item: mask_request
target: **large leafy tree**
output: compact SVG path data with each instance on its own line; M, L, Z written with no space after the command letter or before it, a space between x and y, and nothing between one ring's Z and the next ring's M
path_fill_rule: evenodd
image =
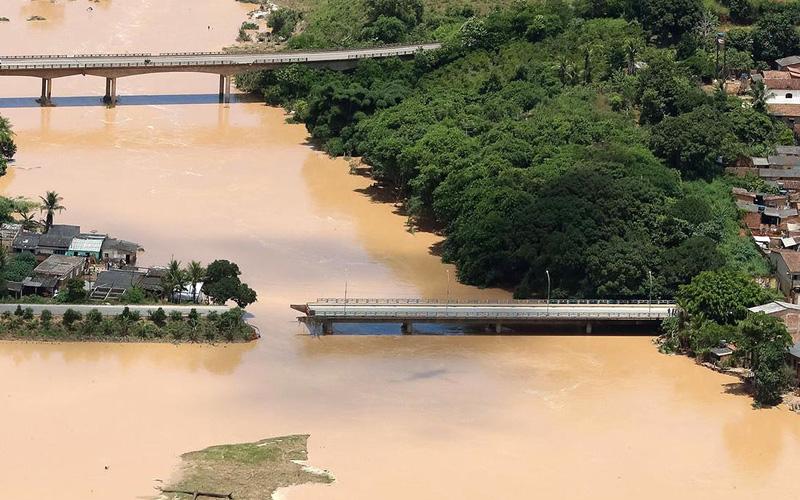
M775 13L763 16L757 24L752 34L753 53L756 60L772 63L776 59L795 54L800 46L800 38L793 20L787 13Z
M644 28L657 36L662 43L675 42L695 28L702 18L703 12L703 5L702 0L630 0L629 5L630 12L642 23Z
M746 275L727 270L701 272L687 285L680 287L676 297L679 306L691 316L700 316L720 324L733 324L747 316L748 308L762 304L773 298L773 294L756 283Z
M792 340L784 323L780 319L760 313L750 315L738 324L738 328L740 336L739 348L749 358L751 367L755 376L755 398L758 403L764 405L771 405L779 402L782 391L789 385L785 372L786 356Z
M247 285L241 282L240 278L241 272L237 264L226 260L216 260L207 267L203 290L216 304L223 304L229 300L234 300L240 307L244 307L255 302L257 298L256 292Z

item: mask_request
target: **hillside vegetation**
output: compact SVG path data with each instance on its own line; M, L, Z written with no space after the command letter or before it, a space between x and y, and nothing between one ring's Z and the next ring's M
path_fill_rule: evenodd
M699 0L622 2L518 2L482 15L469 8L430 13L419 0L367 0L363 3L328 0L321 11L310 14L308 28L288 41L296 47L340 45L378 29L382 19L399 19L403 33L384 42L432 36L445 42L443 50L418 55L413 61L363 61L355 71L344 73L290 67L278 71L249 74L239 79L240 88L263 93L268 102L286 106L330 154L362 156L376 180L394 189L416 223L436 226L447 238L442 249L444 258L458 266L460 280L476 285L513 287L518 297L542 296L546 289L546 269L553 279L553 297L647 297L652 283L653 296L668 297L702 271L727 268L765 274L769 269L752 244L739 235L738 215L729 195L732 180L722 177L723 167L741 155L766 154L776 143L793 143L792 131L734 96L700 90L714 46L716 27L705 24L713 15ZM347 28L330 30L334 9ZM792 16L794 2L778 15Z

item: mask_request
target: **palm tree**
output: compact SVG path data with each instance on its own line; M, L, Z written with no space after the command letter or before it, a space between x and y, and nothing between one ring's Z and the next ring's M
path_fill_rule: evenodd
M46 212L45 227L44 233L47 233L53 224L54 214L57 211L61 212L66 208L59 203L64 200L56 191L47 191L45 196L40 196L42 203L40 207L40 211Z
M188 279L191 283L192 287L192 300L195 304L197 301L197 295L196 291L197 285L200 282L205 278L205 274L206 270L199 261L191 261L186 270L186 274Z
M181 269L180 262L172 259L169 264L165 275L162 279L162 286L164 291L168 293L169 300L174 301L180 301L180 294L185 288L189 282L186 272Z
M628 40L625 45L625 51L627 67L627 72L630 76L636 72L636 60L639 50L638 46L634 40Z
M37 229L39 226L39 222L34 219L34 214L30 213L30 207L24 204L17 207L15 211L20 217L20 221L22 228L29 231Z

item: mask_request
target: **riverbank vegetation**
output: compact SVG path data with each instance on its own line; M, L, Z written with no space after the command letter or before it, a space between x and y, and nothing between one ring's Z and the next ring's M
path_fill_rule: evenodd
M776 299L776 292L764 288L755 282L746 274L729 270L702 272L688 285L681 287L677 295L677 301L681 311L680 316L668 319L664 324L664 333L660 339L661 349L666 352L680 352L693 356L699 361L709 362L714 349L729 349L720 365L724 368L740 367L748 370L740 372L758 405L767 406L779 403L783 392L798 385L793 372L786 364L787 350L793 343L785 325L780 319L760 313L749 313L748 308Z
M351 2L329 0L308 15L308 27L288 43L297 48L341 46L363 42L363 32L379 32L379 22L402 32L402 36L375 35L382 42L433 37L445 43L440 51L419 54L413 61L362 61L356 69L346 73L295 67L239 77L238 85L290 110L294 120L305 124L314 140L332 155L361 156L376 180L389 188L404 206L412 224L434 228L447 237L440 251L445 259L457 265L460 280L472 285L513 287L516 297L543 296L547 287L545 270L551 272L553 297L641 298L645 296L670 297L702 271L731 268L766 274L770 269L752 244L739 234L738 213L730 197L730 185L746 181L723 178L723 167L743 155L768 153L776 145L794 142L790 129L722 89L703 90L703 76L693 58L700 52L712 53L717 23L699 1L611 2L517 2L484 14L470 7L431 11L421 1ZM336 25L324 14L336 11Z
M308 435L291 435L248 443L213 446L202 450L188 453L181 456L183 462L180 477L170 484L161 488L162 493L169 499L184 499L198 492L213 493L241 500L258 500L274 498L273 493L280 488L307 483L321 483L325 484L333 482L333 477L325 471L312 468L297 463L308 459L307 445Z
M6 173L7 165L13 158L16 153L16 145L13 139L13 133L10 122L8 119L0 115L0 175L4 175Z
M254 340L259 337L254 328L243 321L244 311L237 307L221 314L212 312L204 316L199 314L196 309L191 309L186 317L175 311L168 314L160 307L143 316L137 311L125 307L120 314L110 317L103 316L98 309L92 309L84 314L75 309L66 309L60 317L45 309L37 316L32 309L18 306L14 313L6 312L0 315L0 340L60 341L152 342L245 342Z

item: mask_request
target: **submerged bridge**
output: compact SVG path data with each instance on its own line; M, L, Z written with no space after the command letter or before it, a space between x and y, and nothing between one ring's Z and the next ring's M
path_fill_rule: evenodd
M535 300L494 302L435 301L412 299L318 299L317 301L290 307L305 314L298 319L307 325L312 333L332 334L334 323L399 323L404 334L414 333L414 324L429 324L433 323L475 325L486 327L496 333L502 333L506 327L522 331L560 329L567 328L591 333L595 327L628 327L651 328L658 326L662 320L675 314L676 304L670 301L602 301L598 300L540 301Z
M117 103L116 80L121 77L166 72L195 72L216 74L220 76L219 94L221 102L229 102L232 77L249 71L274 69L285 65L298 64L337 70L353 69L361 58L411 57L418 52L438 49L442 45L437 43L378 47L372 48L325 51L260 53L256 54L231 54L222 52L105 54L63 55L0 56L0 76L29 76L43 79L39 102L43 106L51 105L53 79L76 75L105 77L106 81L104 102L113 106Z

